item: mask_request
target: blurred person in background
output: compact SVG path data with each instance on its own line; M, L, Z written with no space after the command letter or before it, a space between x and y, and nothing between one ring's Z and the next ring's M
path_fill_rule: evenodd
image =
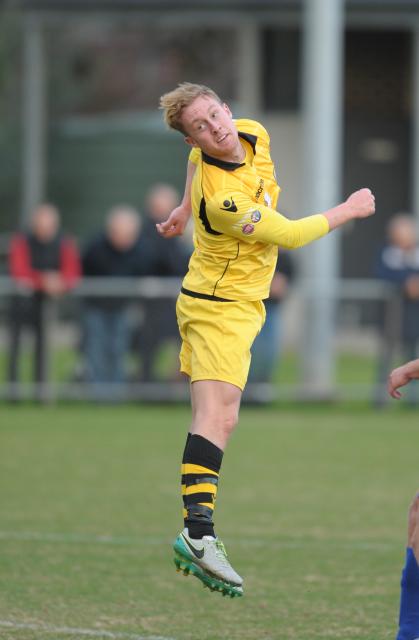
M126 380L126 357L129 351L132 333L129 320L130 299L124 296L114 295L91 295L84 298L83 327L83 348L85 359L87 380L93 384L95 399L100 400L115 400L121 397L122 385ZM120 205L110 211L107 218L105 229L88 242L82 254L83 275L88 278L126 278L145 274L146 259L140 243L141 220L137 211L130 206Z
M178 205L180 200L179 194L173 186L163 183L159 183L152 186L146 196L145 211L146 215L143 224L141 237L147 256L146 275L157 277L179 277L185 275L192 248L183 238L175 238L173 243L167 243L164 238L156 233L156 224L163 222ZM156 377L156 359L162 344L170 340L179 343L179 336L176 318L175 305L175 297L168 298L147 298L144 304L144 318L136 339L138 351L141 359L143 381L153 381Z
M27 326L34 332L34 343L33 377L38 386L38 399L42 399L44 392L44 384L47 380L47 365L48 359L47 338L48 320L51 301L61 296L74 287L79 282L81 271L79 254L74 241L60 230L60 217L57 208L51 204L40 204L31 215L29 230L14 234L11 241L9 256L9 272L19 292L12 296L10 311L10 348L8 372L11 398L16 400L18 396L17 387L20 349L23 328Z
M387 229L388 242L380 251L375 267L375 273L376 277L394 285L400 293L401 299L401 309L391 308L396 317L391 325L387 321L387 326L383 326L383 345L378 364L378 385L375 400L378 407L386 402L385 385L388 370L390 369L395 347L399 342L405 358L412 359L417 356L417 345L419 337L419 249L414 217L407 214L398 214L390 219ZM410 401L415 400L410 392Z
M283 251L277 262L270 288L269 298L265 301L266 319L261 331L253 343L251 364L249 372L248 383L271 383L280 357L282 303L287 294L293 275L293 264L289 253Z

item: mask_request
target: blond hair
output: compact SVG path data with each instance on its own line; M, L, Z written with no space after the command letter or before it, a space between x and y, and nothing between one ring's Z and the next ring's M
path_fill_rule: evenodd
M191 104L197 98L202 96L212 98L222 105L222 101L214 91L205 85L195 84L187 82L179 83L177 88L161 96L160 101L160 107L164 113L164 120L169 127L187 135L181 123L181 118L183 109Z

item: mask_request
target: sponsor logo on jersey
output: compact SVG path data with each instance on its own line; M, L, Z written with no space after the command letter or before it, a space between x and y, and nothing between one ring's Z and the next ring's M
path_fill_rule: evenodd
M232 197L231 200L231 201L227 199L223 201L223 207L220 207L222 210L232 212L237 212L237 207Z
M242 226L242 230L243 234L248 235L252 234L254 232L254 228L255 228L253 224L248 223Z
M259 186L255 194L255 197L256 201L258 200L260 196L263 191L264 187L264 179L260 177Z
M265 191L264 197L264 201L266 205L266 206L271 207L272 205L272 201L270 195L266 192Z
M261 212L258 210L254 210L251 214L251 218L252 222L256 223L260 221L262 216Z

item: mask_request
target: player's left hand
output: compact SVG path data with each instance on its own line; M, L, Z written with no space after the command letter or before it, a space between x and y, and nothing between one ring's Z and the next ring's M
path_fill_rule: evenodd
M346 203L352 210L353 218L365 218L370 216L375 213L375 198L370 189L368 188L363 188L349 195Z

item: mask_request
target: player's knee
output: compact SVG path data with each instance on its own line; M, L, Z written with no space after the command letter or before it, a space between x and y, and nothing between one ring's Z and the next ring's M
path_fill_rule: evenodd
M236 426L238 422L238 411L234 409L233 410L229 410L224 414L223 421L223 427L226 433L229 434L233 431Z
M227 407L223 407L216 411L207 411L203 412L197 411L194 421L194 425L198 430L213 431L220 433L221 432L227 436L229 436L237 424L238 420L238 411Z

